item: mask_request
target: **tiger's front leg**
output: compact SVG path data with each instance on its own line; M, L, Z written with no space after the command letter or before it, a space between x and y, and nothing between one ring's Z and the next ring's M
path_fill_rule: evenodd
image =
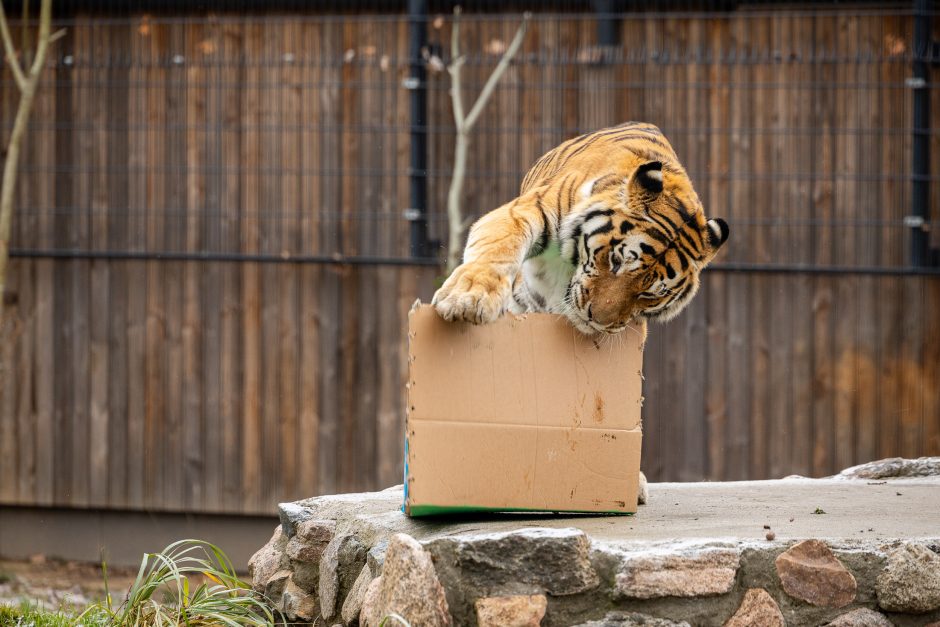
M440 316L449 321L464 321L476 324L493 322L507 311L512 297L512 283L533 246L546 242L553 229L551 222L540 202L541 190L534 190L483 216L471 228L464 254L464 263L457 267L434 296L432 303Z

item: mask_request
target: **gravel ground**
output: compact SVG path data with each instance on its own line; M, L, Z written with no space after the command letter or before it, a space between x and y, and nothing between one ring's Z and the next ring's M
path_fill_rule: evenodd
M35 556L29 561L0 561L0 605L17 605L26 600L49 609L70 608L79 611L89 605L105 598L105 589L100 564L77 562L67 562L47 559L42 556ZM118 603L135 578L136 571L128 569L109 569L109 584L113 599Z

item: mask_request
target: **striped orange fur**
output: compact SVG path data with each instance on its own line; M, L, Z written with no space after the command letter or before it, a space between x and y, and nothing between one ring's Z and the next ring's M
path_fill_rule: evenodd
M690 300L698 289L700 271L711 261L728 236L728 225L721 219L707 220L701 203L671 145L658 128L650 124L631 122L568 140L540 158L524 178L518 198L484 215L471 227L461 266L457 267L434 296L433 305L444 319L486 324L506 312L548 311L564 314L582 333L616 333L635 321L672 319Z

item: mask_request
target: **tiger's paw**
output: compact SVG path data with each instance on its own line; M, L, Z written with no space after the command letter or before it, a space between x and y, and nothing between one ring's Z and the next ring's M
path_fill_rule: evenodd
M432 303L440 316L449 321L464 321L476 324L490 323L496 320L506 311L511 297L511 282L509 276L490 265L478 263L467 263L458 266L433 297Z
M639 474L638 505L643 505L647 503L649 497L648 488L648 483L646 478L642 470Z

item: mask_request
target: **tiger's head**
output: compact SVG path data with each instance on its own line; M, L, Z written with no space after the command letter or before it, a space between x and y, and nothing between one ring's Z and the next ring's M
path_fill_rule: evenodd
M617 333L632 321L642 319L667 321L675 317L688 303L698 290L700 273L712 260L729 235L728 224L722 219L706 220L702 206L685 172L680 168L650 160L637 166L629 178L605 177L594 182L584 194L586 198L565 218L560 231L561 253L575 268L567 289L565 313L582 333Z

